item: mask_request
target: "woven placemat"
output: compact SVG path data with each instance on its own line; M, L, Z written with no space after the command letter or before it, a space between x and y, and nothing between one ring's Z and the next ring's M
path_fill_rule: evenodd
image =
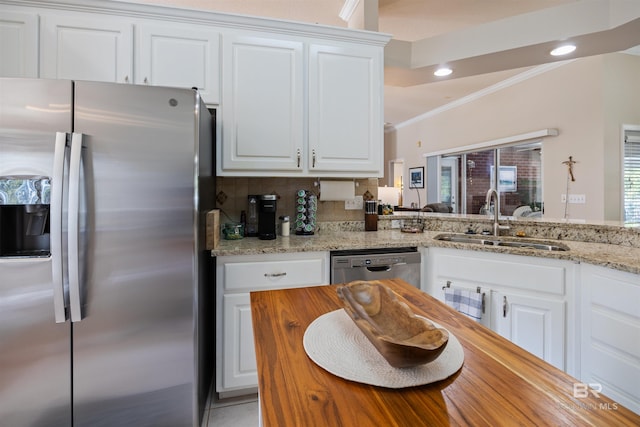
M303 344L305 351L311 360L324 369L337 376L349 380L372 385L390 388L403 388L427 384L445 379L457 372L463 366L464 352L458 339L449 332L449 341L446 348L437 359L432 362L412 368L394 368L387 362L344 310L340 309L325 314L314 320L306 329L303 339ZM441 326L434 322L437 327Z

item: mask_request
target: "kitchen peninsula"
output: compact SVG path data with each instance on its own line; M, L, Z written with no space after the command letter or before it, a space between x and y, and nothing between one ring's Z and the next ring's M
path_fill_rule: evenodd
M319 230L312 236L291 236L270 241L248 238L233 241L223 240L211 254L216 257L217 331L217 391L226 396L255 393L258 384L250 305L250 292L320 286L330 282L330 252L357 249L416 247L422 256L420 290L444 302L442 287L447 285L474 290L479 286L486 295L486 311L481 321L483 325L559 369L585 383L601 383L605 394L640 415L640 394L636 381L640 368L640 348L637 342L640 292L640 230L604 224L570 224L546 220L510 221L510 236L500 236L500 242L518 243L544 240L567 250L546 250L531 248L439 240L438 236L455 234L465 238L469 229L480 233L491 225L487 217L430 214L422 217L424 233L404 233L392 226L404 217L393 216L379 220L378 232L364 232L362 222L319 223ZM515 238L516 233L528 236Z
M389 280L383 282L407 300L413 311L437 322L458 338L464 350L464 364L460 370L446 380L426 385L402 389L389 389L346 380L329 373L310 360L303 348L303 336L309 324L319 316L342 307L334 287L326 286L255 292L250 295L256 348L261 416L263 426L336 425L349 426L372 425L400 426L409 425L562 425L638 425L640 417L624 407L601 395L575 392L577 380L550 365L402 281Z

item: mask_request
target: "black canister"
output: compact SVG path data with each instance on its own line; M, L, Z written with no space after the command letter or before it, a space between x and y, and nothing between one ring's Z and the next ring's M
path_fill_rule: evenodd
M262 240L270 240L276 238L276 218L277 204L275 195L260 195L258 218L258 237Z

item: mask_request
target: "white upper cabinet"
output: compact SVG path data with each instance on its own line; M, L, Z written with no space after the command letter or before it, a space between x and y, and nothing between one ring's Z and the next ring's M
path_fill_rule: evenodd
M149 20L134 20L94 14L69 13L63 16L55 14L45 15L42 20L41 49L41 75L45 78L87 80L188 88L197 87L207 104L220 104L219 54L220 34L204 26L173 23Z
M85 80L126 83L132 81L133 69L133 25L125 20L111 17L76 13L61 15L46 15L42 16L41 35L41 78Z
M309 54L309 149L308 158L309 170L313 172L362 172L374 177L382 172L383 152L382 53L380 49L370 46L338 45L334 46L311 44Z
M383 176L384 130L383 123L384 47L391 37L387 34L199 10L174 8L108 0L31 0L23 5L12 0L0 17L0 76L37 77L55 79L84 80L190 88L197 87L206 104L218 106L216 168L218 176L253 176L366 178Z
M222 142L218 147L217 175L222 176L289 176L374 177L383 175L383 44L366 44L356 40L352 42L326 40L320 43L313 38L288 36L284 34L263 33L224 36L222 56L223 65L222 114Z
M0 16L0 77L13 77L34 78L38 77L38 17L35 13L3 12Z
M301 42L240 35L224 36L223 47L222 134L223 144L219 146L218 159L219 172L233 171L237 174L253 174L257 171L263 171L268 174L278 171L299 175L303 170L303 69L303 46Z
M220 37L219 33L198 25L162 24L151 24L143 23L136 26L136 60L135 83L162 86L190 88L197 87L205 102L211 104L218 104L220 100L219 78L219 51Z

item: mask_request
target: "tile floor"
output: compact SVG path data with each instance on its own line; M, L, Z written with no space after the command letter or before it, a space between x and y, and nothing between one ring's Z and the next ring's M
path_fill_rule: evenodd
M257 395L234 399L228 399L223 402L209 401L208 405L203 417L202 427L258 427L259 421Z

